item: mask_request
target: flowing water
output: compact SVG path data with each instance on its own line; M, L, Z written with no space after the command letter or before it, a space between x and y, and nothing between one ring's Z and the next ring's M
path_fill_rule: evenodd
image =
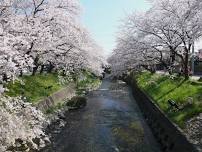
M83 109L76 111L67 112L65 121L66 121L65 127L58 133L53 135L52 141L52 145L46 148L43 152L160 152L159 147L154 138L142 115L140 110L135 100L132 95L130 88L122 81L112 82L109 80L104 80L101 87L97 90L92 92L88 95L88 102L87 106Z

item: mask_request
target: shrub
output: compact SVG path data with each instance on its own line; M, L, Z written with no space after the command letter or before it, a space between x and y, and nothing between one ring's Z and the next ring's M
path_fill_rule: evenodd
M74 97L69 101L66 103L66 106L70 108L71 109L79 109L85 107L87 104L87 99L84 97L83 97L78 96Z

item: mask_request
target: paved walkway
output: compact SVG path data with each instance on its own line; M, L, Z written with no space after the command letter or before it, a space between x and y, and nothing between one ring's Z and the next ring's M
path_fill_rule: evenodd
M202 79L202 75L192 75L194 76L190 76L191 81L192 80L196 80L197 82L201 77ZM169 73L168 72L160 71L156 71L157 74L162 74L169 75Z

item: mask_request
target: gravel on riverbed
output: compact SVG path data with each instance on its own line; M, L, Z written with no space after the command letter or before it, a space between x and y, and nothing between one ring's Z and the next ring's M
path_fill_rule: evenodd
M197 116L193 118L188 121L187 121L186 125L185 132L190 140L195 146L196 144L197 149L201 152L202 152L202 113Z

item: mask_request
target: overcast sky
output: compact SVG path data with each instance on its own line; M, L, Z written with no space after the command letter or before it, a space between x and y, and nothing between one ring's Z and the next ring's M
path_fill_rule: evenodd
M120 20L122 19L128 14L135 11L141 11L146 10L150 7L149 3L145 0L80 0L82 4L83 12L82 17L82 21L84 24L88 29L93 37L97 42L98 44L102 46L105 51L105 54L109 54L115 46L116 33L120 24Z

